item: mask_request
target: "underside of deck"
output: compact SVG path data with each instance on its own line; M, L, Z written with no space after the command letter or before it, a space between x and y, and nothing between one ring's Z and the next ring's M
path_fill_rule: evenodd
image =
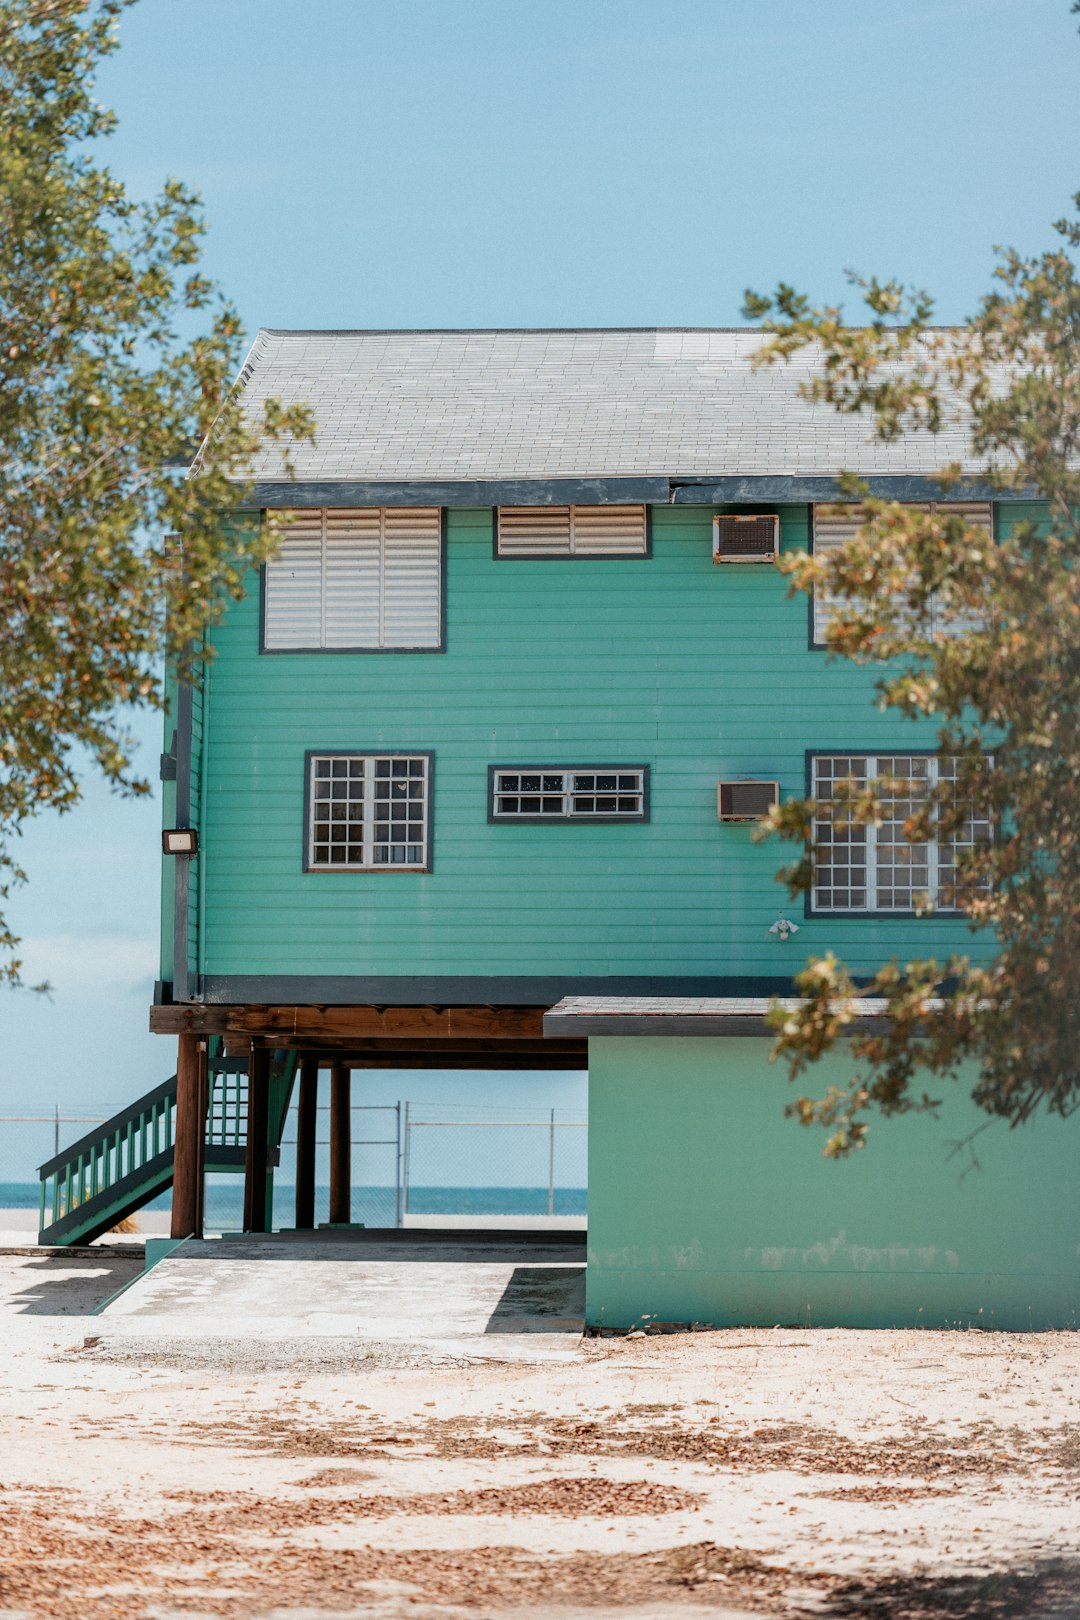
M586 1036L544 1037L542 1006L418 1005L232 1005L185 1002L151 1007L150 1031L178 1038L172 1237L201 1236L209 1042L217 1037L248 1074L244 1231L265 1232L268 1224L268 1171L273 1150L270 1101L272 1065L290 1064L299 1077L297 1124L297 1228L314 1227L315 1161L315 1121L320 1070L330 1069L330 1224L348 1224L351 1171L351 1076L353 1069L585 1070L589 1061Z

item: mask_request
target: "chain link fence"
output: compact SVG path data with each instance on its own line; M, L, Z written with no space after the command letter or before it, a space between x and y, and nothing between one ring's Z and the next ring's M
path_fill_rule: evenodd
M559 1220L583 1221L587 1210L587 1120L551 1109L542 1117L518 1118L476 1117L480 1110L461 1118L434 1117L405 1103L403 1115L402 1202L403 1224L452 1225L505 1218L541 1225Z
M583 1111L523 1110L445 1106L438 1109L401 1102L388 1105L355 1105L352 1110L352 1219L371 1227L496 1225L508 1219L523 1224L584 1223L587 1205L587 1124ZM110 1117L108 1108L66 1111L55 1105L50 1111L0 1114L0 1229L36 1230L39 1200L37 1167ZM288 1112L274 1182L274 1227L291 1227L295 1218L296 1100ZM236 1230L242 1225L243 1176L217 1173L207 1176L205 1219L209 1230ZM320 1106L317 1117L316 1222L329 1217L329 1108ZM136 1227L145 1232L163 1229L171 1195L164 1193L135 1216Z

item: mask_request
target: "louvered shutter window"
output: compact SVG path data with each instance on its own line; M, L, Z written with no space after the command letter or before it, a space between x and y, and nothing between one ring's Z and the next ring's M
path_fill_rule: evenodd
M836 549L853 537L865 520L861 503L817 505L813 508L813 547L816 554ZM970 526L984 529L989 539L993 531L992 506L988 503L903 503L906 510L962 517ZM932 600L931 607L933 634L942 636L957 635L978 626L980 620L974 615L945 614L937 602ZM813 640L824 645L829 618L840 604L819 587L813 595Z
M265 567L264 645L267 650L336 649L425 650L441 646L441 515L438 508L323 509L293 516L284 530L279 552Z
M595 556L638 557L647 555L647 533L646 510L644 506L570 506L500 507L498 511L498 555L504 557Z
M985 628L985 617L977 612L948 609L936 594L931 603L933 631L935 638L946 638ZM993 512L990 503L936 503L934 510L944 516L962 517L969 526L983 531L989 544L993 541Z

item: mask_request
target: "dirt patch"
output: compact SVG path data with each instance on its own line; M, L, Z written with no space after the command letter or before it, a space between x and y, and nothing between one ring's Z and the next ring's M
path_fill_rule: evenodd
M707 1541L637 1553L588 1553L539 1557L511 1544L457 1550L320 1547L280 1540L268 1547L247 1542L243 1528L223 1513L213 1528L180 1512L161 1520L91 1517L80 1499L70 1493L63 1503L11 1505L0 1528L0 1606L53 1620L147 1620L162 1610L237 1620L304 1607L331 1614L369 1606L377 1590L393 1582L406 1598L479 1609L579 1604L693 1606L720 1604L783 1616L827 1615L842 1620L1065 1620L1080 1613L1080 1568L1055 1560L1029 1570L988 1575L850 1581Z
M744 1608L780 1598L792 1574L745 1553L708 1542L640 1554L579 1553L564 1557L538 1557L518 1547L500 1545L450 1551L297 1546L281 1540L269 1548L245 1543L239 1525L228 1531L225 1513L214 1531L180 1513L166 1522L104 1517L88 1518L71 1497L65 1515L29 1508L7 1514L0 1535L0 1605L56 1620L141 1620L162 1608L238 1620L266 1612L309 1606L331 1613L363 1605L372 1583L399 1582L430 1602L467 1605L530 1606L576 1603L696 1602L736 1592Z
M985 1478L1043 1468L1080 1472L1080 1425L1062 1425L1054 1429L1023 1430L979 1422L958 1433L914 1422L904 1434L859 1440L835 1431L801 1423L731 1428L712 1421L657 1422L655 1414L666 1409L635 1407L613 1414L603 1422L546 1418L538 1413L499 1419L497 1425L483 1425L468 1417L426 1420L422 1426L389 1431L354 1422L331 1431L277 1418L258 1417L232 1423L185 1425L188 1435L215 1444L236 1444L286 1457L312 1456L387 1459L408 1448L433 1456L474 1460L558 1456L619 1457L698 1463L722 1469L926 1478L967 1476Z
M806 1498L817 1500L830 1500L845 1503L877 1503L886 1505L944 1497L951 1497L955 1495L954 1489L930 1486L867 1485L801 1493Z
M366 1483L377 1477L375 1471L349 1467L323 1469L294 1482L297 1487L317 1489L346 1486Z
M698 1509L702 1500L701 1493L645 1480L617 1481L556 1476L517 1484L440 1492L324 1496L285 1501L220 1492L170 1492L170 1499L184 1501L200 1511L183 1515L188 1532L226 1534L230 1528L272 1534L308 1525L435 1515L542 1515L578 1518L660 1514Z

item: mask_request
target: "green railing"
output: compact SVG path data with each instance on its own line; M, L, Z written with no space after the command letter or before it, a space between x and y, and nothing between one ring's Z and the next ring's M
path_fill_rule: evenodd
M40 1166L40 1228L44 1242L87 1228L111 1212L113 1205L153 1182L166 1184L171 1174L175 1127L176 1081L175 1075Z
M40 1242L45 1243L89 1242L165 1189L172 1182L175 1133L176 1079L175 1075L40 1166ZM205 1135L205 1166L208 1171L243 1172L247 1135L247 1058L222 1056L220 1038L213 1037L208 1050L209 1093ZM296 1066L296 1053L277 1052L271 1068L269 1164L275 1167Z

